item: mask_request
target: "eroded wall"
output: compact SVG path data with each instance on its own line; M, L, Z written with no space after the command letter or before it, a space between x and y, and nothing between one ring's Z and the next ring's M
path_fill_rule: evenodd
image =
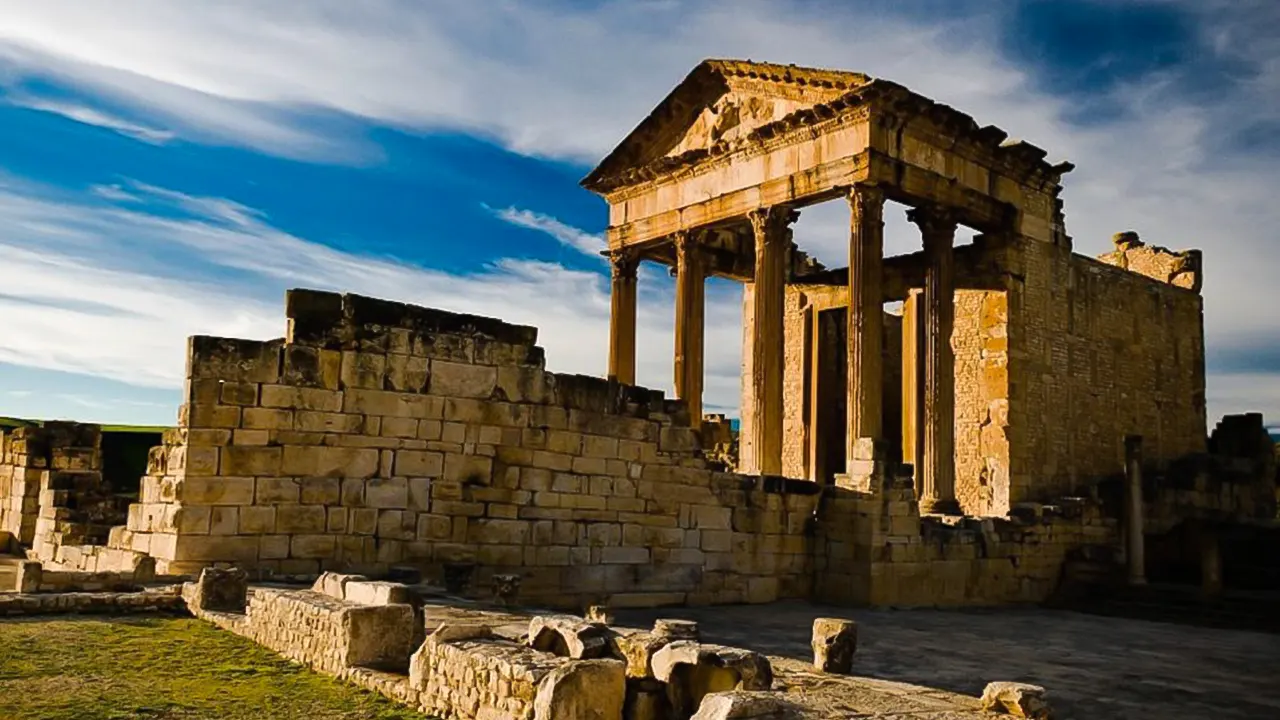
M1069 252L1066 246L1019 238L1007 249L1006 266L1016 278L1009 308L1010 328L1011 502L1055 497L1123 469L1123 438L1129 434L1144 435L1147 459L1160 465L1185 455L1204 452L1206 435L1202 298L1197 291Z
M473 590L487 593L492 573L523 574L522 598L563 606L607 600L614 605L764 601L807 594L811 552L804 532L817 496L766 491L759 479L711 470L679 404L664 401L661 393L545 371L535 329L348 295L295 291L288 296L289 336L269 343L196 337L191 341L186 404L165 448L157 449L126 528L112 534L113 544L153 555L161 572L186 572L208 564L233 563L265 573L314 574L323 569L384 570L397 563L439 569L446 563L474 563Z

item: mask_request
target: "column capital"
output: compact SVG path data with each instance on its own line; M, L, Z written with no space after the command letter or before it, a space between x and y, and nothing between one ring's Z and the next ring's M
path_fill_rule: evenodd
M636 279L637 271L640 260L639 253L633 248L620 248L607 250L604 254L608 257L611 267L611 274L614 280L631 279Z
M677 231L671 235L671 240L678 256L682 254L695 253L702 245L709 231L705 229L685 229Z
M747 218L751 225L757 242L762 240L766 243L779 242L789 242L791 238L789 226L799 219L799 212L786 205L777 205L757 209L747 212Z
M958 226L958 214L954 209L934 204L926 204L908 210L907 219L919 228L927 248L936 241L945 242L949 245L953 240Z
M858 183L849 187L847 191L847 197L853 217L873 221L882 221L885 196L883 189L877 185L869 183Z

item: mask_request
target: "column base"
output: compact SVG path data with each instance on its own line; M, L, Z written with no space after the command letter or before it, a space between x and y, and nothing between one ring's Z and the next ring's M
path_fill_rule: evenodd
M964 515L961 507L957 500L953 499L921 499L919 505L920 514L957 515Z

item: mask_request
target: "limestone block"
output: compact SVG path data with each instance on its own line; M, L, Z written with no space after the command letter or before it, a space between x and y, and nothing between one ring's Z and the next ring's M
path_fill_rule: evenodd
M617 720L621 718L626 695L624 663L616 660L585 660L565 664L553 670L539 683L534 705L534 720Z
M324 572L312 585L312 590L336 599L345 599L345 586L351 581L368 581L366 577L362 575L337 573L333 572Z
M231 612L243 612L246 604L247 586L247 574L239 568L220 569L216 568L205 568L201 572L188 601L195 609Z
M653 635L668 641L684 640L689 641L698 641L700 637L699 629L697 623L693 621L676 619L657 619L654 624Z
M712 693L704 697L691 720L799 720L802 716L794 704L788 702L777 693L767 692L750 692L735 691Z
M841 674L849 674L852 670L853 659L857 648L857 625L855 621L836 618L816 618L813 624L811 645L814 653L814 667L820 671Z
M755 652L737 648L686 641L675 641L666 646L653 655L652 664L655 678L668 684L668 696L675 711L680 715L690 716L699 706L703 698L710 693L737 690L767 690L771 687L773 678L771 665L765 657Z
M1022 683L1001 681L988 683L980 700L984 710L1006 713L1017 717L1047 720L1052 717L1051 709L1047 701L1045 689L1040 686Z
M529 646L537 650L575 659L591 659L603 657L608 653L609 647L607 628L600 624L585 622L575 616L567 615L535 616L530 622L527 638Z
M621 632L612 636L610 640L613 655L622 657L627 662L627 676L633 678L653 678L652 658L655 653L671 642L669 638L661 637L655 634L643 632Z
M222 449L221 464L221 472L233 476L273 476L280 475L282 448L278 447L246 446L238 446L232 445Z
M438 360L431 362L431 371L428 383L429 390L433 395L462 398L488 399L493 395L497 382L497 367L467 364Z
M16 591L22 593L33 593L38 592L42 581L43 569L40 562L32 561L23 561L18 563L15 586Z
M412 597L409 588L405 584L381 581L357 580L353 579L345 583L343 590L343 598L348 602L364 605L377 605L410 604Z

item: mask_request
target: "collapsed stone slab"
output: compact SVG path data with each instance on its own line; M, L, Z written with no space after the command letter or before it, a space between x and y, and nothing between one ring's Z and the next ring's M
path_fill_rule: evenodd
M190 590L185 592L189 606L202 610L230 612L243 612L246 606L247 588L247 574L239 568L222 569L218 568L204 568L195 583L189 583Z
M609 651L608 631L604 625L586 622L575 616L563 615L537 616L531 620L528 633L528 644L535 649L564 657L576 659L590 659L604 657Z
M985 688L980 702L984 710L1006 713L1018 717L1039 720L1050 720L1052 712L1047 700L1045 689L1041 686L1023 683L1002 681L989 683Z
M767 658L756 652L738 648L687 641L676 641L667 645L655 653L652 659L652 666L656 679L666 683L668 696L673 711L677 717L690 717L706 696L712 693L739 690L769 690L773 680L772 668Z
M794 704L788 702L775 693L765 692L734 691L713 693L706 696L699 706L697 713L692 716L691 720L798 720L801 716Z
M540 683L534 703L534 720L617 720L621 718L626 695L625 664L619 660L597 659L571 662L555 669Z

